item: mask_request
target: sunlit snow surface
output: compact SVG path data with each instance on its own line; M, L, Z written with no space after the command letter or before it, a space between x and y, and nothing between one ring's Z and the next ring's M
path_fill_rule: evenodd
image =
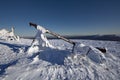
M78 53L71 53L72 45L61 40L56 40L58 39L52 40L49 42L60 49L54 49L46 48L45 50L41 50L40 52L33 55L32 56L28 55L27 51L31 44L32 40L28 39L21 39L19 42L15 41L6 41L0 40L0 80L119 80L120 78L120 42L114 41L104 41L84 40L73 40L79 43L82 43L88 46L97 47L107 48L107 52L103 54L105 57L106 58L99 63L100 62L96 61L100 59L96 58L99 55L97 54L94 55L92 51L87 55L82 55Z

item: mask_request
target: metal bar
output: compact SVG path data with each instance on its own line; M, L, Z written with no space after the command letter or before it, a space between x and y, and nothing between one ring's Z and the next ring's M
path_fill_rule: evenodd
M75 45L75 42L72 41L66 38L61 36L61 35L55 33L46 29L46 33L48 33L52 35L65 41L71 44ZM37 28L37 24L32 23L31 21L29 24L29 25L34 27Z
M47 29L47 33L51 34L52 35L65 41L71 44L75 45L75 42L72 41L60 35L55 33L48 30Z

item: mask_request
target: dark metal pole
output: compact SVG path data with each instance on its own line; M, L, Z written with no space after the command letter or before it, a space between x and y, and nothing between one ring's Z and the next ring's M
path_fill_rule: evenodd
M72 41L66 38L61 36L61 35L55 33L48 30L47 29L47 33L52 34L50 35L56 36L56 37L61 39L65 41L70 43L71 44L75 45L75 42Z

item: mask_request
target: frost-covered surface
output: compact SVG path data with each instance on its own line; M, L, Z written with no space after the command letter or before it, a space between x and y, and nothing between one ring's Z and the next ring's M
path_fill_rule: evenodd
M91 46L92 50L87 55L79 53L79 48L77 48L77 50L78 52L72 54L71 51L72 45L65 42L61 40L50 40L50 43L56 47L59 47L59 51L58 49L55 49L47 48L33 55L32 56L28 55L27 51L31 44L32 40L26 39L21 39L19 42L15 41L6 41L0 40L0 80L119 80L120 78L120 42L114 41L104 41L84 40L73 40L79 43L83 43L84 45L80 45L81 47L85 45L88 46ZM105 47L107 50L106 54L105 52L104 54L94 49L94 47ZM97 58L100 54L104 56L104 58L105 59ZM84 51L84 50L85 49L81 50ZM96 54L93 53L96 52Z

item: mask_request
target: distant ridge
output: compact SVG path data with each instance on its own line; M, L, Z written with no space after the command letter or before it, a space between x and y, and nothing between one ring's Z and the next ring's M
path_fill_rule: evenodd
M94 40L100 40L113 41L120 41L120 36L118 35L91 35L89 36L66 36L67 38L72 39L81 39Z
M112 34L114 35L93 35L79 36L73 36L65 35L64 37L68 38L69 39L78 39L91 40L99 40L112 41L120 41L120 35L116 35ZM51 36L47 36L49 40L50 39L58 39L55 37ZM21 38L33 39L35 37L27 37L29 36L25 37L25 36Z

